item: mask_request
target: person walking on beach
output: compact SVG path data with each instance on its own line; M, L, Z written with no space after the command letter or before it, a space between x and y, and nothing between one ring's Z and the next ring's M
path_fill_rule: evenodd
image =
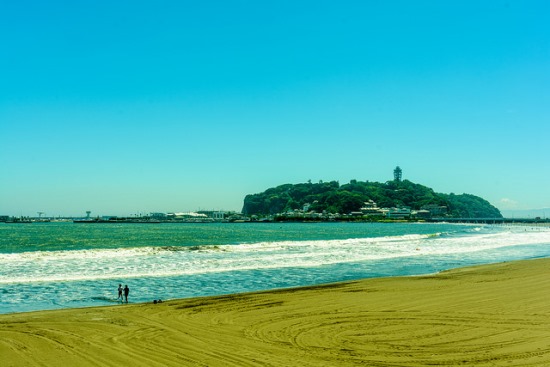
M123 300L123 291L122 284L119 284L118 290L118 294L117 301L119 298L122 302Z
M128 285L125 285L124 290L124 295L126 303L128 303L128 297L130 289L129 289Z

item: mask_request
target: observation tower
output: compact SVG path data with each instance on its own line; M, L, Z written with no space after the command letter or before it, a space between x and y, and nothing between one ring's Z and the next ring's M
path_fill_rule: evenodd
M394 170L394 181L399 182L401 181L402 177L402 171L400 167L398 165Z

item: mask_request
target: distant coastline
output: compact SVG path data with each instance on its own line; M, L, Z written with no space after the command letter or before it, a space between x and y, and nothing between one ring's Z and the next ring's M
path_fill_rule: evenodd
M11 224L54 223L97 224L160 224L213 223L333 223L337 222L360 223L454 223L487 224L550 224L550 218L542 218L538 217L532 218L527 217L521 218L438 218L419 219L417 218L401 219L375 218L365 218L349 216L344 216L337 218L316 218L282 217L260 218L240 217L236 219L191 218L183 219L152 219L149 217L123 217L89 218L91 219L73 217L57 218L11 217L0 220L0 223Z

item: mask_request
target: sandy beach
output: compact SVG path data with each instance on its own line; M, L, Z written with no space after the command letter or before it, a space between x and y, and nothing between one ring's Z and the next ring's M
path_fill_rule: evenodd
M341 366L458 366L550 366L550 259L538 259L458 269L429 276L372 279L314 287L247 294L170 301L159 304L136 304L0 315L0 353L2 366Z

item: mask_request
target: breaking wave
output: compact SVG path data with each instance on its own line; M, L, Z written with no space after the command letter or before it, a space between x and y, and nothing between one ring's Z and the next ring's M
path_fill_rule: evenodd
M0 261L3 265L0 271L0 284L111 279L138 277L159 277L215 273L246 270L297 267L317 267L327 265L404 257L460 254L506 247L546 243L550 243L550 230L529 231L517 229L490 231L470 227L466 230L452 233L440 233L331 240L297 241L271 241L230 245L162 246L127 248L60 251L40 251L0 254Z

